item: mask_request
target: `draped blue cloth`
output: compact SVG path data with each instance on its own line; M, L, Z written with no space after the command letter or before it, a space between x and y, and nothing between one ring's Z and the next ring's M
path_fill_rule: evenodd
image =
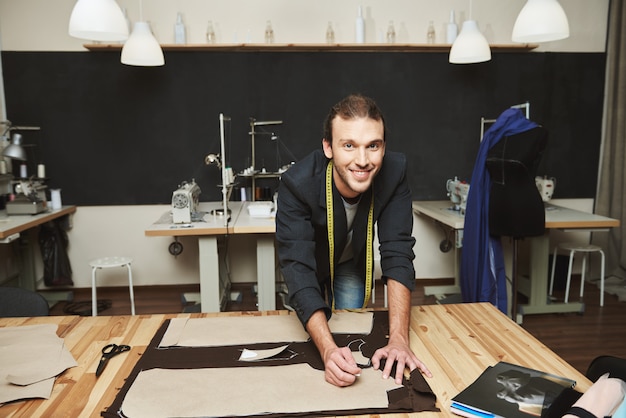
M497 118L495 123L485 133L478 152L471 178L464 223L463 249L461 256L460 281L463 302L489 302L495 305L503 313L507 314L507 290L503 252L500 238L489 236L489 206L491 179L485 164L489 150L503 138L517 134L535 128L537 124L527 119L519 109L507 109Z

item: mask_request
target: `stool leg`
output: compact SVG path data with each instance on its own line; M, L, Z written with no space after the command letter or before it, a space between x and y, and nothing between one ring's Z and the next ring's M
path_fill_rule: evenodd
M129 285L129 289L131 305L131 313L134 317L135 313L135 310L134 295L132 277L132 272L130 263L126 265L128 271Z
M587 257L588 257L587 253L585 253L582 260L581 282L580 287L580 294L579 296L582 301L585 279L586 271Z
M97 301L96 282L96 272L97 268L96 267L92 267L92 316L97 316Z
M602 307L604 304L604 289L605 269L605 257L604 253L601 249L600 251L601 257L601 287L600 292L601 290L600 299L600 306Z
M566 285L566 289L564 301L566 303L568 303L569 294L571 278L573 262L574 255L575 251L571 250L573 251L570 251L570 258L569 262L567 278Z
M557 247L555 247L553 255L552 264L551 275L549 291L549 295L552 296L553 292L553 288L555 275L555 271L557 255Z

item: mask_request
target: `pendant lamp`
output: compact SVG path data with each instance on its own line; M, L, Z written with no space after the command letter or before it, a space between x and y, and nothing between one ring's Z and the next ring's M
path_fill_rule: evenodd
M132 33L128 39L124 44L121 54L121 63L134 66L161 66L165 64L163 52L160 45L152 33L149 23L143 20L142 6L140 1L140 21L135 22Z
M115 0L78 0L73 9L70 18L68 31L70 36L82 39L97 41L122 41L128 39L128 26L123 12Z
M528 0L517 17L512 34L512 41L522 43L543 42L554 41L564 39L569 37L569 26L567 17L563 9L557 0Z
M461 32L455 40L450 50L449 57L449 62L455 64L464 64L485 62L491 60L491 53L489 45L486 39L478 28L477 22L471 18L472 14L472 4L470 0L470 19L463 22Z

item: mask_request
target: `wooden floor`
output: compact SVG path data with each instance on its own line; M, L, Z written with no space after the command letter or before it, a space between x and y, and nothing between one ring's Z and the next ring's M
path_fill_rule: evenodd
M619 302L616 296L605 294L605 307L599 307L599 291L595 285L586 284L585 289L584 300L586 308L584 313L525 315L521 326L581 372L585 373L588 366L592 359L600 355L611 355L626 358L626 302ZM136 314L169 313L177 313L187 309L193 311L194 307L184 303L183 293L200 291L198 285L184 286L152 286L135 288ZM111 306L98 313L102 315L119 315L130 314L130 304L127 288L104 288L98 288L98 299L104 307L108 301ZM90 289L73 289L73 302L59 302L51 308L51 315L81 314L90 316L91 308ZM256 296L250 284L233 284L232 290L241 292L241 300L229 303L226 310L231 311L256 310ZM418 280L412 299L413 305L433 304L437 303L434 297L424 295L423 285L450 284L450 280ZM383 307L383 289L377 280L375 307ZM277 296L277 308L283 308L281 298ZM555 292L556 298L563 296ZM578 291L576 286L572 292Z

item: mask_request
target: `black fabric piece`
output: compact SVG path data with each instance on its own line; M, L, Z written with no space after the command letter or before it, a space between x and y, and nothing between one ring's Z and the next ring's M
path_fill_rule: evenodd
M69 258L67 252L69 241L65 228L66 223L66 216L41 224L39 232L39 242L44 268L44 284L49 287L60 286L73 286L72 274L72 270Z
M574 406L569 411L568 409L567 414L569 414L582 418L598 418L593 414L583 408Z
M242 362L238 360L243 349L250 348L258 350L274 348L289 343L288 349L298 354L289 360L264 361L263 366L274 366L305 363L318 370L324 369L320 355L312 341L294 343L293 342L268 343L215 347L182 347L160 348L158 346L166 331L170 321L166 319L160 327L122 386L112 404L101 413L102 417L109 418L124 416L120 411L126 394L141 371L156 368L179 369L202 368L255 367L255 363ZM406 385L411 388L404 393L412 399L406 402L397 399L401 394L394 395L394 403L383 409L369 409L365 408L353 411L311 411L298 414L261 414L257 417L316 416L329 416L361 414L397 413L410 411L433 410L436 397L417 369L411 373L410 382ZM355 339L363 339L365 343L362 348L363 355L371 358L374 352L387 344L388 334L388 311L374 312L374 322L372 331L369 335L355 334L339 334L333 335L338 345L345 346ZM414 409L416 405L427 405L422 409ZM432 393L432 397L424 394ZM421 399L425 399L424 404Z
M419 370L415 369L410 374L408 383L405 378L403 387L388 392L389 409L395 409L417 411L429 411L440 412L440 409L435 406L436 402L436 396L428 384Z
M610 378L617 378L626 381L626 359L613 356L603 355L595 358L590 364L586 373L586 377L593 382L597 381L603 374L609 373Z
M549 408L542 410L542 418L560 418L567 413L567 412L572 406L583 394L571 388L566 388L552 403Z
M489 231L492 236L509 236L515 238L519 238L543 235L545 231L545 211L543 202L535 183L535 178L538 166L547 143L547 131L541 126L518 134L503 138L489 150L485 164L490 175L491 181L489 208Z

